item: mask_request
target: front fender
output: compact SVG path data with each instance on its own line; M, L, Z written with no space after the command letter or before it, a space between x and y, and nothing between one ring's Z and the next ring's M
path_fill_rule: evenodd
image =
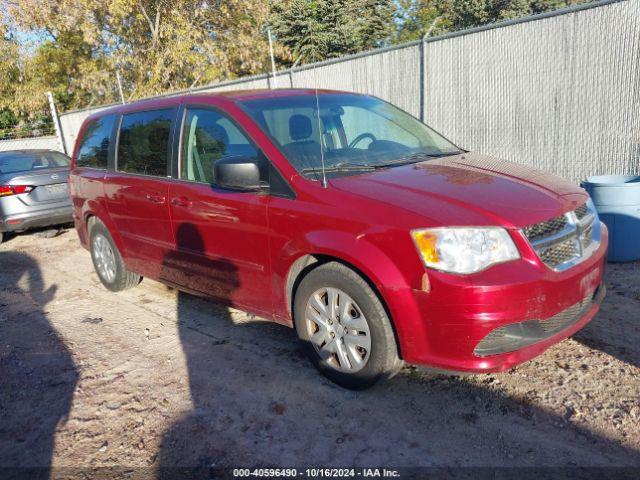
M305 236L305 242L309 251L338 258L350 264L359 270L380 290L387 288L408 288L408 283L394 262L382 250L369 240L366 234L353 235L348 233L329 231L312 231Z
M319 230L310 232L300 239L290 241L276 257L273 265L274 279L274 307L275 317L281 319L285 323L293 324L288 302L287 287L289 273L298 260L309 255L316 256L328 256L352 266L368 279L375 287L393 317L396 310L395 292L410 290L409 282L394 262L384 251L371 241L366 233L356 235L337 231Z

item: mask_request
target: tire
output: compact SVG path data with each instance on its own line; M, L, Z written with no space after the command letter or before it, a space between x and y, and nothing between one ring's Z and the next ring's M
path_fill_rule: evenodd
M404 363L399 357L392 325L378 296L361 276L343 264L336 262L330 262L321 265L309 272L301 281L295 294L294 305L294 319L296 331L307 353L315 367L330 380L345 388L356 390L369 388L379 381L390 378L398 372ZM338 308L331 309L329 298L338 299L333 302Z
M139 284L143 280L141 276L127 269L122 257L113 240L109 232L102 222L96 219L95 223L91 227L89 235L90 239L90 250L94 268L102 284L111 291L116 292L131 288ZM110 268L105 268L105 257L109 257L107 261Z

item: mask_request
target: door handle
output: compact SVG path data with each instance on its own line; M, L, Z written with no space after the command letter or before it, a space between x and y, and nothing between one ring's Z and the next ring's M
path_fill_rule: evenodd
M161 204L165 203L166 197L158 194L154 194L148 193L150 194L146 194L146 199L152 202L152 203Z
M174 197L171 202L174 206L178 206L187 208L192 206L193 202L187 198L183 196L179 197Z

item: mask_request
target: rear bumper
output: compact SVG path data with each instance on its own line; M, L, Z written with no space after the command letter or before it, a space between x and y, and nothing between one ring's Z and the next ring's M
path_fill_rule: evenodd
M21 231L33 228L69 223L73 220L72 215L72 205L68 205L34 211L26 211L22 213L8 215L0 217L0 232L8 232Z
M554 272L542 265L524 260L498 265L480 274L466 277L429 272L431 288L429 292L414 290L392 292L391 313L397 324L402 323L398 328L402 356L406 362L447 371L474 373L484 373L504 371L539 355L551 346L574 334L592 320L598 311L605 292L603 281L607 243L607 231L603 228L603 238L598 250L580 264L563 272ZM491 345L494 349L477 349L492 331L500 334L501 330L509 335L514 332L530 336L513 343L513 338L505 338L504 342ZM532 325L542 328L531 330Z

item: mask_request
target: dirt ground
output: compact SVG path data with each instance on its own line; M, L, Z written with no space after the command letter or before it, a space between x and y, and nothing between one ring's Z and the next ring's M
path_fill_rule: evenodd
M607 275L608 295L597 318L573 338L556 345L540 357L505 374L459 377L434 376L407 366L395 379L364 392L345 391L323 379L304 357L292 330L170 289L146 279L136 288L115 295L100 286L88 253L80 247L73 229L51 239L37 233L15 236L0 246L0 466L117 466L156 468L167 465L213 467L294 466L640 466L640 263L609 265Z

